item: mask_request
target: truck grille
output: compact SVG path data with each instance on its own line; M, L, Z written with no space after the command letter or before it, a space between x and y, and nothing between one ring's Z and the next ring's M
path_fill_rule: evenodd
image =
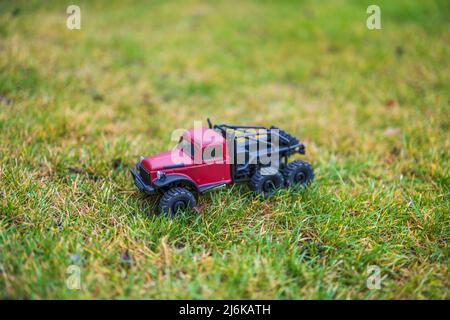
M143 182L149 183L150 181L150 176L148 172L143 168L142 167L140 163L139 165L139 173L142 178L145 181Z

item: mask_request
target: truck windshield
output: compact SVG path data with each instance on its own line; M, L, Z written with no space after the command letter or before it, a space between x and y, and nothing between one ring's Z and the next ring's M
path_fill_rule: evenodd
M188 155L190 155L191 158L194 158L195 154L195 145L193 142L185 140L181 137L179 142L178 144L178 148Z

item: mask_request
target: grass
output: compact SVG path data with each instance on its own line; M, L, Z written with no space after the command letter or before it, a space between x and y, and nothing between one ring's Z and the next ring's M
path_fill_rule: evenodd
M382 13L382 30L367 30L365 1L148 1L78 1L82 12L82 30L66 29L65 2L17 1L0 4L0 297L29 299L130 298L385 299L449 299L449 96L449 6L447 1L377 1ZM204 120L208 115L217 121L247 124L277 125L305 141L308 159L316 169L316 180L308 190L284 191L266 202L253 197L246 186L234 186L200 197L206 209L171 220L156 214L155 198L146 198L136 190L128 172L141 154L148 155L169 149L172 130L193 127L193 120ZM367 267L377 265L385 277L379 290L367 289ZM78 265L81 271L81 290L69 290L66 285L69 265Z

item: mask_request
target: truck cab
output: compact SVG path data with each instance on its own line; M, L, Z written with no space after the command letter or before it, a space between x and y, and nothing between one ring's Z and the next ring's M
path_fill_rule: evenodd
M220 133L208 128L196 128L187 131L181 136L177 145L170 151L163 152L152 156L143 158L137 163L136 168L132 173L136 183L141 190L148 194L157 193L158 190L164 191L166 189L175 186L180 186L188 188L198 192L202 192L231 183L231 177L229 159L226 140Z

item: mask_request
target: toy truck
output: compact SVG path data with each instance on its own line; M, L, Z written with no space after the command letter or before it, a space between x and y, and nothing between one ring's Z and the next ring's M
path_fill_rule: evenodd
M143 192L150 195L160 195L159 210L163 213L173 216L178 212L195 207L197 203L196 196L207 191L225 186L234 183L249 183L250 188L254 193L266 198L271 196L279 189L284 187L307 186L314 179L314 172L312 166L306 161L296 160L289 163L287 158L296 153L305 154L305 147L298 139L277 127L249 126L226 124L221 123L213 125L208 117L208 128L198 128L187 130L180 139L178 144L173 150L147 157L142 157L131 172L135 185Z

